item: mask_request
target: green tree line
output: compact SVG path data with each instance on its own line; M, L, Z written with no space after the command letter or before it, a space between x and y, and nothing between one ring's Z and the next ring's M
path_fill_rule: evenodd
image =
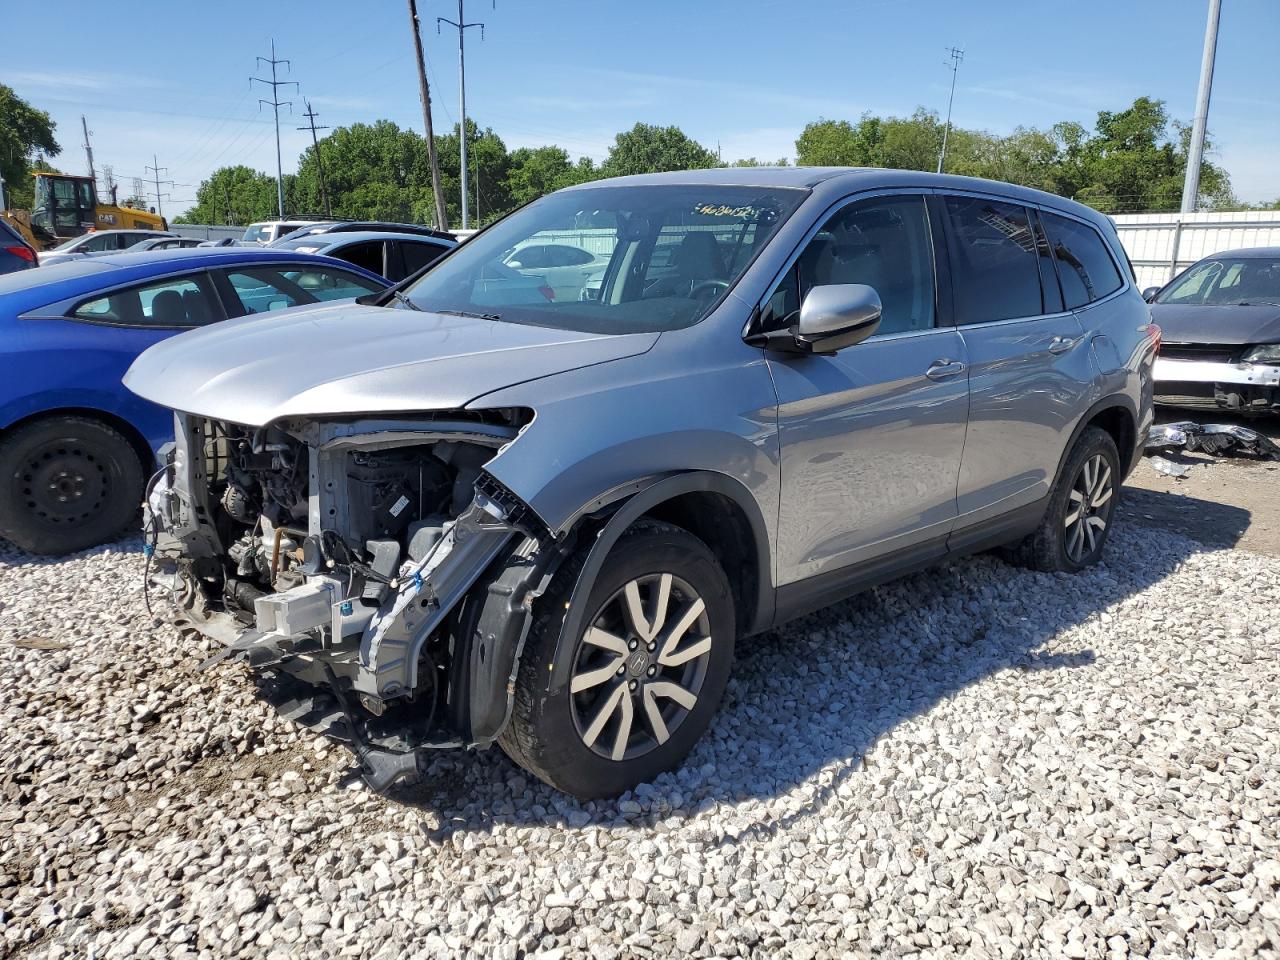
M1170 118L1164 102L1142 97L1120 112L1101 111L1092 129L1075 122L1062 122L1045 129L1019 127L1007 136L953 126L947 138L946 172L1018 183L1072 198L1108 213L1173 210L1179 207L1190 136L1189 127ZM605 160L598 165L587 157L575 161L558 145L509 150L496 132L467 123L473 213L477 223L486 223L537 197L561 187L610 176L723 165L718 155L675 128L640 123L617 135ZM344 217L429 222L433 208L425 138L386 120L338 128L320 143L333 214ZM795 143L797 165L865 166L934 171L943 137L943 125L936 113L920 107L909 117L864 115L857 121L821 119L806 124ZM276 215L274 183L270 176L241 166L218 169L197 191L198 202L183 218L190 222L239 224ZM316 214L323 210L314 146L299 157L298 173L285 178L286 206L289 214ZM458 125L436 141L450 224L460 222ZM1238 208L1226 170L1206 160L1201 171L1201 204L1212 209ZM734 162L735 167L761 165L754 158Z
M1142 97L1120 112L1100 111L1092 128L1066 121L1043 129L1019 127L1007 136L953 126L947 138L946 171L1022 184L1072 198L1109 213L1174 210L1179 206L1190 138L1190 127L1170 117L1163 101ZM613 176L724 165L719 156L675 127L640 123L616 136L603 162L573 158L559 146L509 149L496 132L467 121L472 212L477 223L486 223L543 194L570 185ZM423 137L386 119L336 128L319 143L331 208L338 217L431 222L433 207L427 145ZM869 166L933 171L943 137L943 125L935 112L920 107L909 117L863 115L857 120L821 118L805 125L795 143L797 165ZM11 207L30 207L30 174L60 152L51 118L0 83L0 163ZM267 173L238 164L217 169L196 188L197 203L178 219L184 222L239 225L276 216L275 180ZM286 212L291 215L321 214L324 208L315 146L300 154L296 173L285 177ZM459 128L457 124L436 142L449 222L460 223ZM1201 169L1201 205L1213 209L1247 208L1235 199L1226 170L1206 160ZM762 165L752 158L733 162L736 167ZM1279 201L1255 205L1259 209L1280 209Z

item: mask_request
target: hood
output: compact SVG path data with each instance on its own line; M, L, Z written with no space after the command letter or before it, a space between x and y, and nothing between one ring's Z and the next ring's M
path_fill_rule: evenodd
M1163 342L1240 345L1280 341L1280 306L1265 304L1243 306L1237 305L1203 306L1155 303L1151 305L1152 320L1160 326Z
M122 381L134 393L171 409L259 427L282 417L340 415L458 409L482 395L507 386L646 352L657 339L657 333L614 335L593 334L400 309L347 304L311 306L224 322L162 341L138 356Z

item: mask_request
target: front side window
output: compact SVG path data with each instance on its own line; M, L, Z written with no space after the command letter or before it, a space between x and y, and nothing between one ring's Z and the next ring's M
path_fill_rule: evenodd
M82 303L74 309L72 316L78 319L113 325L176 328L202 326L218 319L213 292L206 276L199 274L158 281L117 291Z
M745 271L750 262L808 194L806 190L768 187L665 185L581 188L546 196L472 238L404 291L422 309L588 332L623 333L668 330L689 326L703 318ZM514 252L531 246L572 246L592 257L574 266L530 266Z
M833 214L810 241L771 298L765 311L764 323L768 329L789 325L805 296L813 287L832 284L864 284L873 287L881 299L882 313L876 336L932 328L935 324L935 284L932 236L923 196L895 196L852 203Z
M959 324L973 324L1040 315L1046 311L1042 297L1036 240L1026 209L1019 205L980 198L946 197L944 201L950 220L951 269L957 318Z
M297 305L351 298L382 289L380 285L349 272L326 267L308 267L302 268L249 268L227 271L226 275L241 304L244 314L264 313Z
M334 251L330 255L380 275L385 275L382 240L351 244Z
M270 225L264 224L255 224L248 227L242 237L242 241L247 243L251 242L256 243L264 243L270 240L272 236L272 229Z
M79 249L85 252L102 252L117 249L117 235L109 234L94 234L89 240L85 241Z
M1235 257L1202 261L1189 269L1174 281L1157 297L1155 302L1165 304L1208 305L1280 304L1280 259L1260 257L1256 258Z
M1042 211L1041 218L1056 260L1067 308L1074 309L1109 295L1123 286L1122 276L1099 234L1092 227L1075 220Z

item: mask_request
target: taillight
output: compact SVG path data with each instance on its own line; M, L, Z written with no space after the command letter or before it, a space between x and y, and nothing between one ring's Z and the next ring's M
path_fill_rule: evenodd
M15 255L28 262L35 263L36 259L35 255L31 250L24 246L9 246L4 248L9 253Z
M1148 324L1148 331L1154 342L1155 353L1158 354L1162 343L1162 330L1158 324L1152 322Z
M543 284L538 288L540 293L549 301L555 301L555 294L553 289L549 285Z

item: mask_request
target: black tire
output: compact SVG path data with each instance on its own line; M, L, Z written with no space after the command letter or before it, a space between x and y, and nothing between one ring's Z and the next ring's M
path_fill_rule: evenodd
M702 598L705 617L689 629L695 647L711 637L710 651L696 660L698 675L696 701L690 708L668 701L662 709L675 711L666 741L658 741L653 723L645 713L646 684L662 685L665 672L682 668L659 666L660 651L645 655L643 643L639 655L651 657L648 667L633 668L634 654L601 654L625 657L626 676L602 681L598 687L574 694L567 679L556 692L551 690L552 668L587 673L578 665L598 652L580 637L560 639L571 592L586 558L581 555L564 564L537 605L517 675L513 714L498 743L515 762L556 789L584 799L616 796L680 764L707 728L721 700L731 669L736 626L730 585L716 557L702 541L680 528L644 519L625 532L611 550L585 600L584 628L598 623L629 583L669 574L670 591L679 619L695 607L689 597ZM635 754L617 760L601 755L584 742L582 697L605 697L620 685L626 688L620 697L632 697L633 722L638 728L626 742L636 741ZM646 615L657 621L654 593L646 598ZM611 738L614 744L621 740L619 720ZM558 653L569 665L554 663ZM705 624L706 637L696 636Z
M1034 570L1076 572L1095 563L1101 558L1110 530L1123 479L1118 452L1113 439L1105 430L1088 426L1081 434L1065 461L1051 493L1045 514L1037 531L1007 550L1006 556L1011 562ZM1095 508L1086 505L1085 526L1092 526L1092 541L1082 539L1080 552L1075 551L1074 524L1068 529L1068 516L1074 514L1073 492L1080 494L1085 470L1100 457L1109 471L1109 492L1104 503ZM1089 516L1096 517L1103 524L1099 530Z
M116 536L137 517L144 486L143 467L129 440L109 425L87 417L67 416L40 420L19 427L0 439L0 534L23 549L35 554L60 555L92 546Z

